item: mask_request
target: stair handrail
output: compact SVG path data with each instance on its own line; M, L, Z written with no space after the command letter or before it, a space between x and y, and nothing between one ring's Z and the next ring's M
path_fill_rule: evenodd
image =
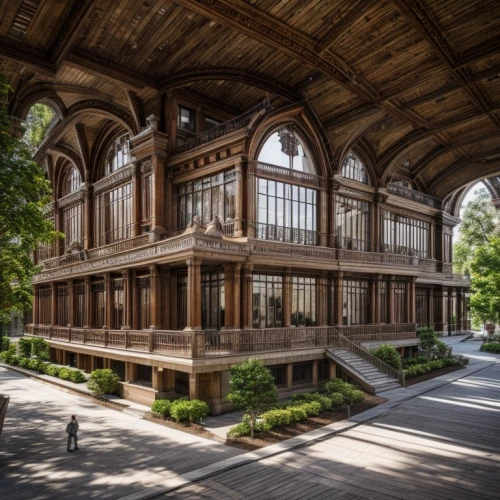
M340 333L340 330L336 329L338 336L338 340L340 345L373 365L380 371L400 381L401 386L405 386L405 376L403 370L397 370L374 356L368 351L356 344Z

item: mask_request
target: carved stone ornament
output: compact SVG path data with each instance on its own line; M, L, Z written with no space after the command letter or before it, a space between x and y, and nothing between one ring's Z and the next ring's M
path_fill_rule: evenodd
M193 218L192 222L188 225L186 229L182 234L190 234L197 233L204 234L205 232L205 228L200 224L199 223L199 219L197 215L196 214Z
M147 123L151 130L158 130L158 121L159 121L158 117L153 114L150 114L146 119Z
M213 220L209 223L205 232L205 234L219 238L223 238L223 228L219 217L215 216Z
M298 151L299 141L294 135L292 130L286 127L278 131L279 139L280 144L281 142L281 151L288 156L293 157L298 156Z

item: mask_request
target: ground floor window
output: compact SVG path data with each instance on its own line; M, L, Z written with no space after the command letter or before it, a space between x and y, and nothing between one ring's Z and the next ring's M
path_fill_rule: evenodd
M318 381L322 381L329 380L330 378L330 364L328 359L323 359L318 361Z
M175 374L175 392L179 394L189 394L189 374L184 372L176 371Z
M136 381L142 385L149 386L153 385L152 384L152 368L153 367L140 364L136 364Z
M369 309L370 305L369 296L369 285L368 281L360 280L343 280L343 325L354 325L367 324L369 321Z
M293 363L293 371L292 384L297 385L309 383L312 383L312 377L313 379L312 373L313 369L312 362L307 362L303 363Z
M292 284L292 314L291 323L296 326L314 326L317 324L316 317L316 278L300 277L293 277Z
M110 369L119 376L120 380L125 380L125 362L111 359L110 362Z
M254 328L269 328L282 326L283 280L281 276L258 275L253 275L253 324Z
M287 386L287 365L282 364L280 365L273 365L268 367L271 372L273 376L275 385L279 388Z

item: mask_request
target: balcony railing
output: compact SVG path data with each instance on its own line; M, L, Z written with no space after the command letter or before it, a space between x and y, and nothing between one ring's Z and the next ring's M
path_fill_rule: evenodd
M420 203L424 204L433 208L440 210L442 207L442 200L438 199L426 194L404 187L393 183L389 183L386 187L387 191L398 196Z
M267 240L306 245L317 245L317 232L312 230L298 229L269 224L257 223L255 224L256 232L256 237L260 239Z
M209 358L239 354L297 350L339 345L339 334L356 342L363 341L365 337L371 338L377 336L381 338L385 335L390 335L392 340L403 338L415 338L415 324L401 324L399 325L382 325L336 326L256 329L248 330L197 331L131 330L106 330L90 328L72 328L42 325L27 325L26 334L54 341L78 345L86 345L111 349L164 354L177 357L196 358Z
M285 182L292 183L303 184L319 188L323 186L323 180L320 176L310 173L283 167L258 161L250 161L249 164L254 166L256 175L283 181Z
M250 122L255 113L264 110L271 110L271 105L269 99L266 97L262 102L243 114L231 120L221 124L188 140L183 144L176 147L173 154L177 154L185 152L212 141L233 131L241 129L247 126Z
M110 255L115 253L134 249L149 243L149 234L142 234L142 235L135 237L119 241L103 246L91 249L88 251L88 255L89 259Z

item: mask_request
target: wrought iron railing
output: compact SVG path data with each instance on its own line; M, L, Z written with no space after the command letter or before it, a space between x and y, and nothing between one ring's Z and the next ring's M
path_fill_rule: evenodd
M233 131L246 127L250 122L253 116L259 111L272 109L269 99L266 97L262 102L243 114L231 120L221 124L190 139L175 148L173 154L177 154L185 152L212 141Z
M393 183L389 183L386 187L387 191L390 193L416 202L421 203L440 210L442 207L442 200L438 199L426 194L404 187Z
M286 227L271 224L267 224L255 222L256 236L259 239L289 243L293 243L307 245L317 245L317 232L312 230L301 229Z

